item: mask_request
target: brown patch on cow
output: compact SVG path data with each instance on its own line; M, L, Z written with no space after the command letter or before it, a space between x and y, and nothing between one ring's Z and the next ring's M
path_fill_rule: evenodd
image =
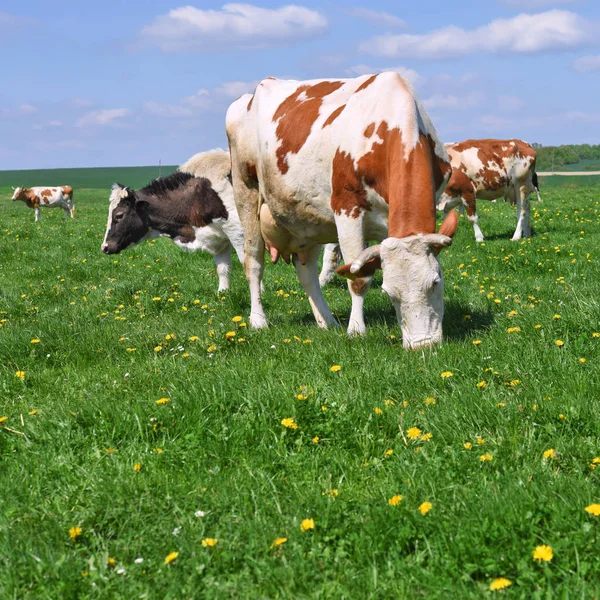
M370 123L364 131L364 135L366 138L370 138L372 136L375 129L375 123Z
M53 191L52 191L49 189L45 189L41 191L40 194L43 197L49 197L53 195Z
M344 104L333 111L323 124L322 127L323 128L333 123L340 115L346 106L346 104Z
M337 151L332 164L332 187L331 208L337 214L344 212L355 219L365 210L370 210L365 186L370 187L390 205L388 231L390 236L400 238L420 233L433 233L435 229L435 201L434 164L438 163L432 156L432 149L425 135L421 133L419 143L405 160L401 131L397 128L390 129L384 120L377 129L377 136L382 140L373 144L371 151L359 158L356 164L352 157L344 152Z
M70 186L61 186L61 188L64 194L67 195L71 195L73 191L73 188Z
M25 189L21 192L24 198L20 198L25 202L28 207L34 209L39 207L40 203L40 199L34 191L30 189Z
M469 194L474 196L475 191L473 183L462 168L453 168L451 176L446 187L445 193L452 197L456 197L460 196L465 197L465 194Z
M363 82L357 89L355 93L359 92L365 89L371 85L375 80L377 77L377 75L373 75Z
M326 81L313 85L304 85L299 87L279 105L273 116L273 122L277 122L276 137L281 142L276 151L278 169L283 174L287 173L289 166L287 159L288 154L297 154L303 146L310 134L313 124L317 120L324 97L334 92L344 84L340 81L335 82ZM306 96L306 100L299 99L303 92Z
M350 287L355 294L359 295L363 295L367 291L368 285L368 281L363 278L358 278L351 281Z
M257 169L255 164L247 161L246 166L246 172L247 178L253 182L258 182Z
M435 152L436 144L435 140L432 138L431 134L427 134L427 139L430 151L433 169L434 186L437 193L447 180L452 169L451 164L447 161L439 157Z
M254 95L253 94L248 103L247 107L247 111L250 111L253 103L254 97Z

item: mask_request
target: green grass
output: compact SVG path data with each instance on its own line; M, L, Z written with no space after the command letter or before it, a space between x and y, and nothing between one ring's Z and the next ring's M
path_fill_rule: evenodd
M488 241L477 246L470 225L463 217L453 246L440 256L446 283L445 343L433 352L404 352L391 304L380 292L380 276L366 299L367 336L349 340L342 330L318 331L291 266L267 264L264 297L271 328L255 332L231 320L249 313L248 293L240 264L234 266L231 293L216 297L217 280L210 255L185 253L163 238L109 258L100 252L106 219L107 189L80 192L77 220L65 220L61 211L44 211L38 225L25 205L8 202L9 188L0 189L0 386L0 495L0 598L59 598L486 598L492 579L506 576L513 584L502 593L508 598L591 598L600 594L600 561L595 519L583 509L600 498L600 470L590 466L599 452L600 341L599 268L600 239L599 186L566 189L549 185L542 189L543 203L533 203L534 238L511 243L516 214L508 204L480 202L480 224ZM325 294L345 326L350 305L344 282L336 281ZM544 565L532 560L532 551L542 543L553 547L554 559ZM411 440L408 431L415 426L432 438ZM314 518L315 530L300 531L305 518ZM417 507L431 501L432 510L423 517ZM284 418L294 418L297 430L281 426ZM218 538L216 547L203 547L204 538ZM81 535L71 541L70 528L81 527ZM180 553L170 565L163 562L170 552ZM387 501L399 493L403 498L397 507ZM288 542L270 549L278 536ZM543 458L550 448L557 457Z
M118 182L136 189L142 187L152 179L159 176L159 172L164 176L174 172L177 166L162 166L161 170L156 166L134 167L115 167L68 169L25 170L15 171L0 171L0 188L20 187L71 185L76 191L75 201L77 202L79 196L78 192L82 189L109 188L113 183Z

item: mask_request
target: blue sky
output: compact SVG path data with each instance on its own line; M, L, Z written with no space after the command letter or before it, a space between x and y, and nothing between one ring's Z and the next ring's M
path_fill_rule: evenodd
M179 164L195 152L225 145L224 116L229 103L267 76L302 79L352 76L389 69L398 70L411 79L444 141L483 137L516 137L545 144L600 143L600 2L594 0L431 0L420 2L401 0L323 0L224 2L204 0L189 4L177 0L84 2L67 0L3 1L0 10L0 46L3 82L0 92L0 170L65 167Z

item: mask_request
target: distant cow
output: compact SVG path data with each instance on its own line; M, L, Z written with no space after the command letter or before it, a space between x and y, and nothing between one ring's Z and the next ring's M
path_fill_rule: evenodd
M383 268L383 288L394 304L406 348L417 348L442 341L443 280L437 254L450 243L457 226L456 212L451 212L436 235L436 200L446 185L451 169L446 152L429 117L411 87L399 74L393 72L342 80L287 81L268 78L259 83L253 95L244 95L233 103L227 112L226 127L230 145L235 200L245 236L245 270L251 292L251 327L268 326L260 297L265 244L273 254L292 255L298 278L305 291L319 327L336 324L319 286L317 262L322 244L339 240L346 264L337 271L348 278L352 304L348 334L362 334L365 330L363 305L373 272ZM364 249L368 240L385 240L379 245Z
M235 208L230 180L230 160L228 152L217 150L195 155L172 175L154 180L144 188L136 191L116 183L112 186L107 227L102 249L105 254L115 254L146 239L164 236L170 237L180 248L191 251L202 250L213 255L219 279L219 291L228 290L231 265L231 251L233 246L240 261L244 261L243 233Z
M438 208L448 210L462 203L466 209L468 219L473 225L476 242L482 242L484 237L479 227L476 209L476 199L494 200L500 198L508 199L513 204L517 204L518 217L517 226L512 239L517 240L531 235L529 197L535 190L540 200L536 170L536 151L528 144L520 140L501 140L483 139L445 144L452 166L452 174L446 188L439 201Z
M38 186L29 188L20 187L14 188L14 192L12 198L13 201L21 200L30 208L35 210L35 221L40 221L40 207L46 207L52 208L59 207L64 209L65 215L74 218L75 214L75 210L73 202L73 190L71 186L49 187Z

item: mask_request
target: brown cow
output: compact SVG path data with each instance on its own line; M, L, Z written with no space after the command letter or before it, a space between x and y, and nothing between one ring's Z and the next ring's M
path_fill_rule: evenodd
M13 201L20 200L24 202L28 207L35 210L35 222L39 221L40 217L40 207L61 207L65 211L65 215L74 218L75 214L75 209L73 203L73 190L71 186L52 187L36 186L38 187L25 188L21 187L13 188L14 192L12 198Z

